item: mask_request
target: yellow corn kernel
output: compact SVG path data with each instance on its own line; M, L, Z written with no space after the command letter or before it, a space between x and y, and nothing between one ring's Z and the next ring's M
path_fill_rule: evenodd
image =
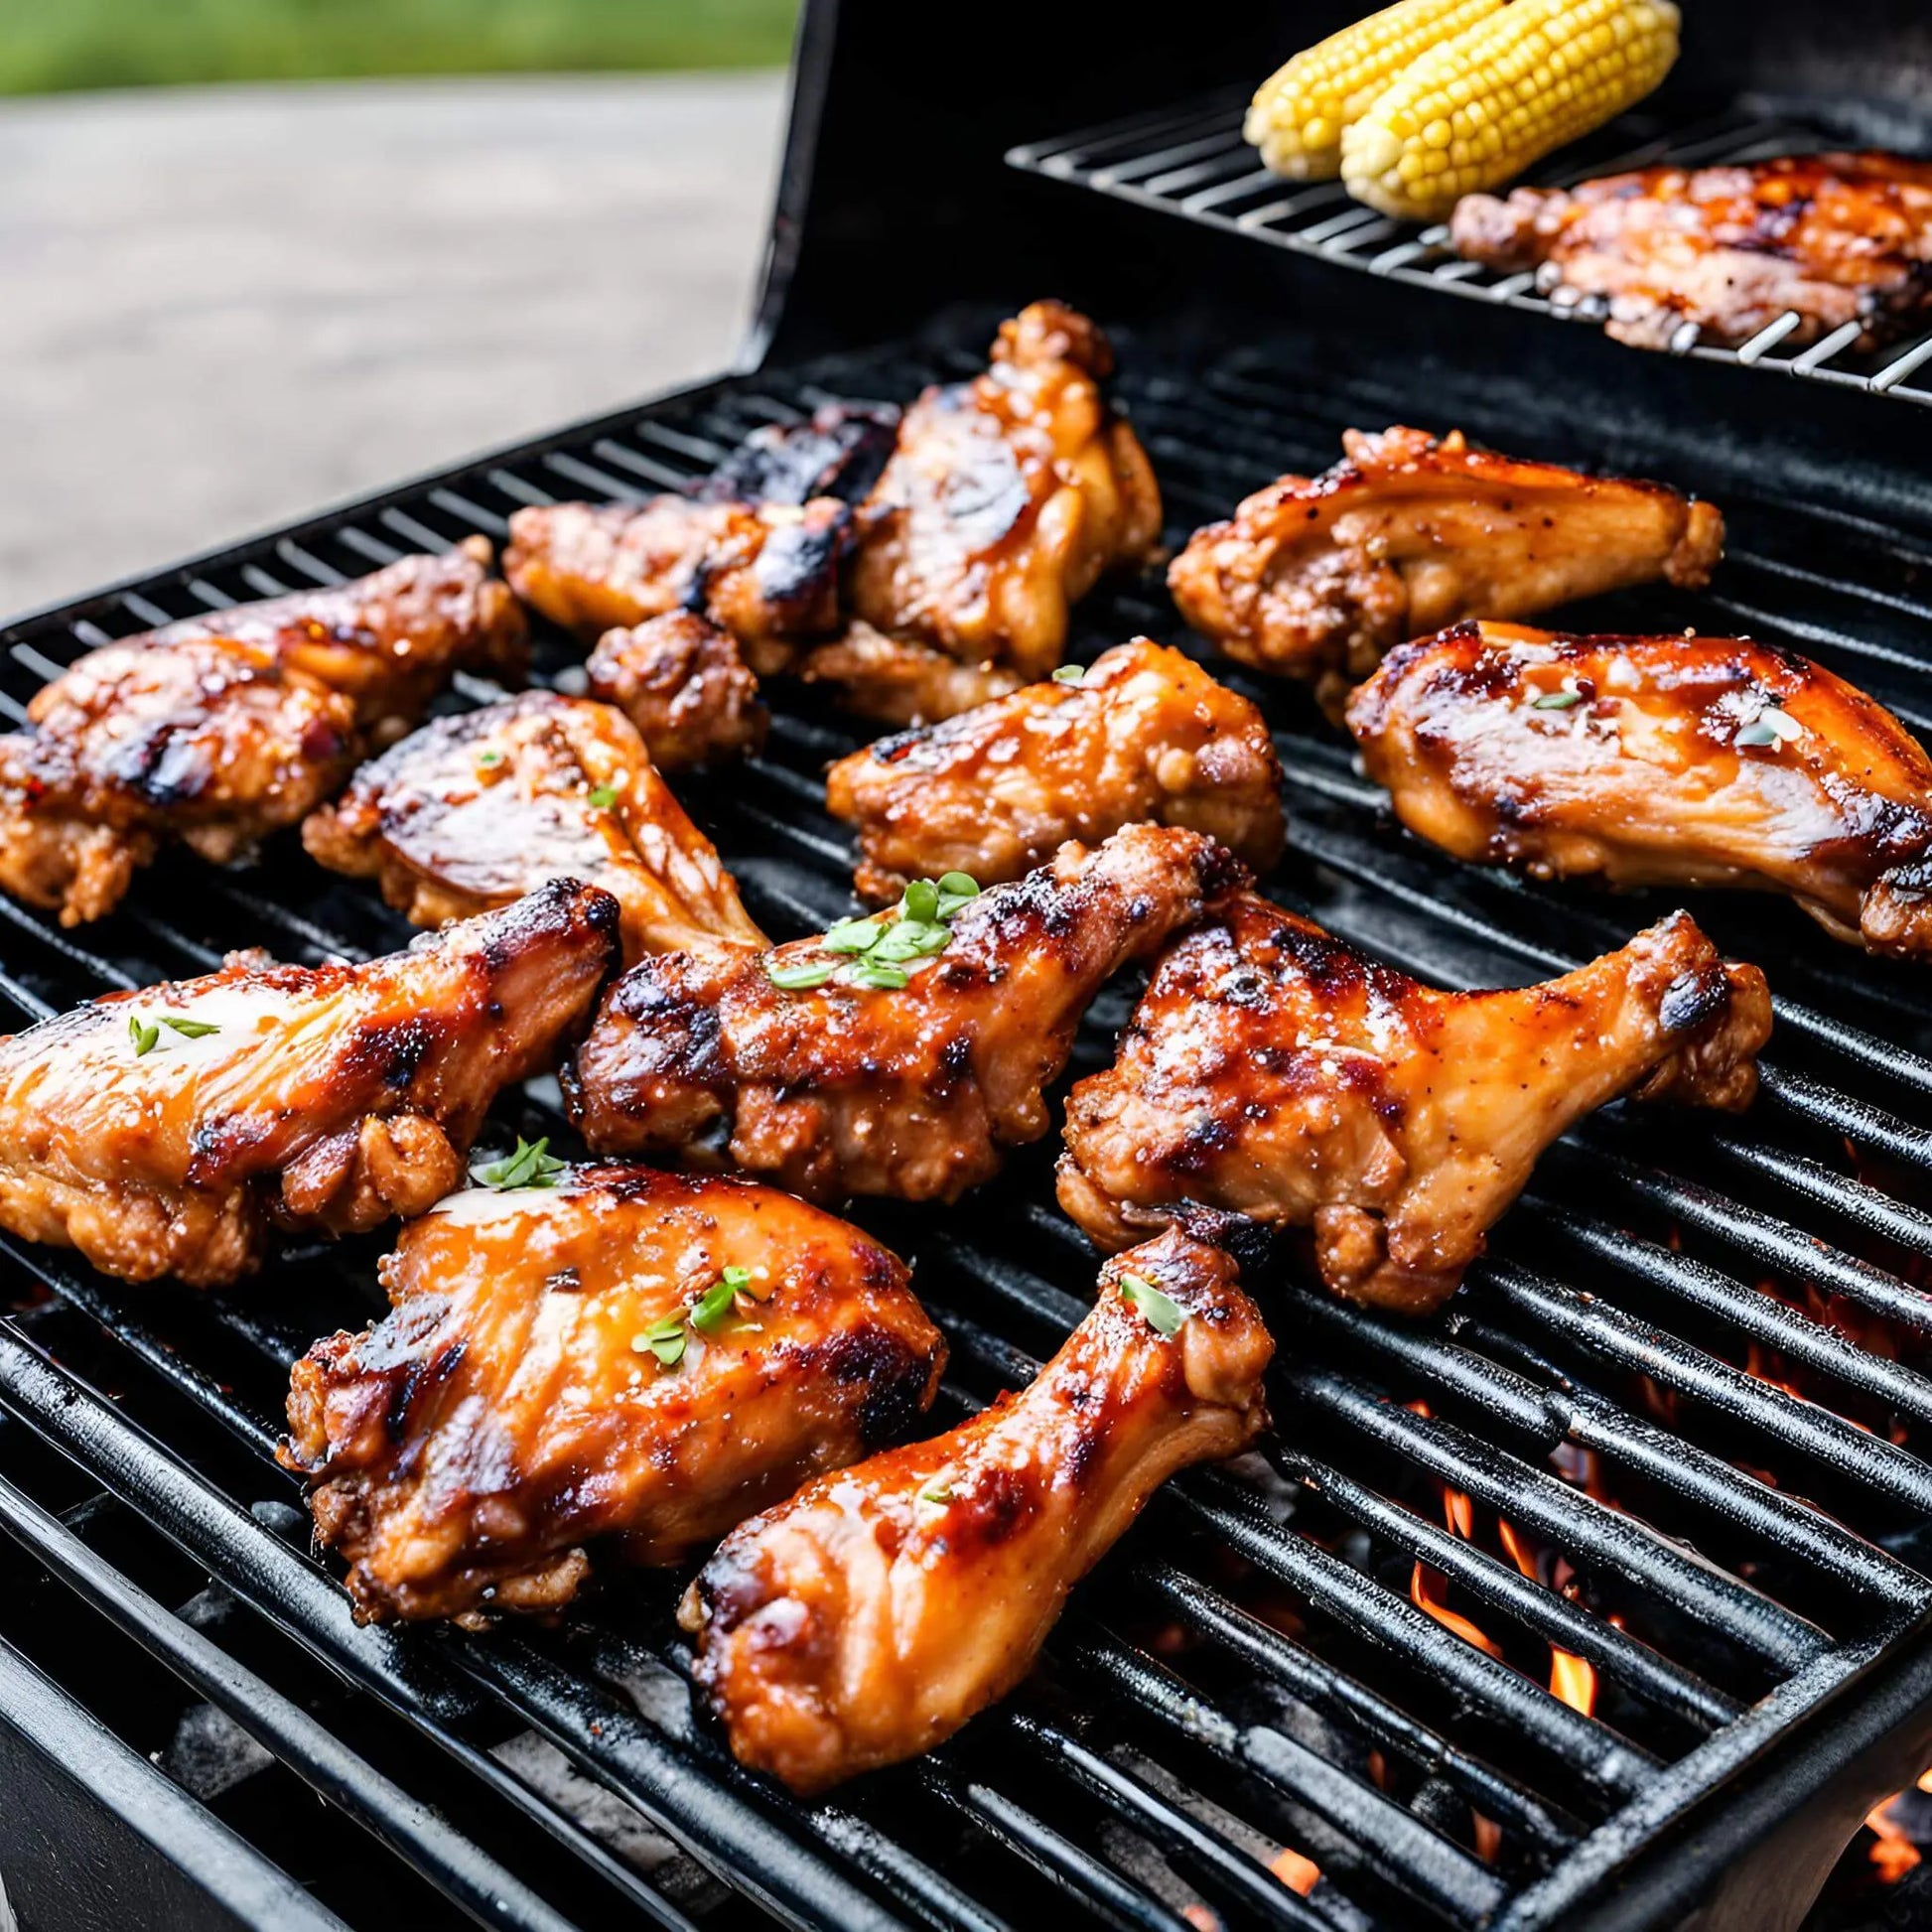
M1401 0L1294 57L1256 91L1243 130L1271 170L1296 179L1333 179L1339 172L1343 132L1412 63L1430 49L1500 10L1504 0Z
M1342 134L1341 176L1351 196L1389 214L1426 220L1445 216L1463 194L1502 186L1538 158L1603 124L1648 94L1661 82L1678 56L1680 17L1675 0L1511 0L1511 4L1422 53ZM1457 97L1458 82L1471 84L1467 98Z

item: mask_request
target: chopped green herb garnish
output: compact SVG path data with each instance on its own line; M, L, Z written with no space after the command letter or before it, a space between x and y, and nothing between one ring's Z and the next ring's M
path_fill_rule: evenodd
M1733 741L1736 746L1750 748L1773 748L1783 743L1792 741L1804 735L1804 727L1776 706L1766 706L1756 717L1738 730Z
M616 804L619 795L617 786L606 784L593 787L588 794L589 802L594 808L602 810L609 809Z
M1051 675L1053 681L1065 684L1079 684L1083 679L1085 667L1078 664L1063 664L1055 669Z
M159 1031L156 1025L142 1021L138 1015L131 1015L128 1024L128 1031L134 1043L136 1056L143 1056L155 1048L159 1038Z
M1187 1318L1185 1311L1174 1302L1143 1277L1124 1273L1119 1279L1120 1290L1125 1298L1138 1309L1154 1329L1165 1338L1171 1339L1177 1333Z
M869 962L890 963L928 956L943 949L951 937L949 928L941 922L903 918L893 923L864 955Z
M481 766L487 768L502 763L504 755L501 751L490 749L479 754L476 761Z
M878 962L869 957L860 957L844 970L843 977L848 984L868 990L901 990L909 984L909 977L903 969L896 965Z
M954 1492L949 1485L942 1483L933 1483L917 1492L918 1502L941 1506L949 1504L954 1499Z
M764 970L769 981L780 990L807 990L821 986L831 979L838 968L835 961L824 959L803 959L779 963L777 954L766 954L764 961Z
M631 1346L636 1352L651 1352L664 1368L674 1368L681 1362L686 1351L688 1337L682 1313L662 1318L632 1338Z
M1568 710L1580 702L1582 694L1575 689L1563 688L1542 693L1532 701L1532 708L1543 710Z
M938 880L939 900L936 915L941 921L950 921L954 914L969 901L980 895L981 888L972 877L962 872L949 872Z
M819 943L826 951L863 955L879 942L887 928L879 917L841 919L826 931Z
M515 1150L509 1155L474 1171L473 1177L483 1185L498 1190L553 1186L566 1168L566 1163L547 1154L547 1136L531 1143L519 1138Z
M845 963L829 959L776 962L775 955L766 955L764 969L771 982L782 990L809 990L837 978L844 984L870 990L898 990L910 983L902 964L943 951L951 936L950 921L961 907L979 895L980 887L969 875L953 871L938 879L909 882L895 913L842 919L831 925L816 944L821 953L847 956Z
M734 1295L746 1295L755 1300L760 1299L751 1295L751 1271L741 1267L727 1267L721 1273L721 1282L731 1290Z
M722 1278L692 1306L689 1316L690 1326L701 1333L710 1333L723 1325L736 1311L737 1291L728 1280Z
M217 1034L220 1030L215 1024L170 1015L161 1015L160 1022L182 1036L189 1038L200 1038Z
M907 884L902 897L903 921L929 922L937 920L940 891L936 882L927 880L916 880Z

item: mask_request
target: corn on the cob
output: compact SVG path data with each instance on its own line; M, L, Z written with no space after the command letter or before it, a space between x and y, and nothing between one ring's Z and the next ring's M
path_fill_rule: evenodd
M1445 215L1464 193L1500 186L1544 154L1600 125L1656 88L1677 58L1680 18L1674 0L1514 0L1501 11L1423 55L1343 133L1341 173L1349 194L1389 214L1425 219Z
M1332 180L1340 171L1342 133L1421 54L1501 9L1504 0L1398 0L1395 4L1346 28L1291 59L1256 91L1243 130L1271 170L1294 179Z

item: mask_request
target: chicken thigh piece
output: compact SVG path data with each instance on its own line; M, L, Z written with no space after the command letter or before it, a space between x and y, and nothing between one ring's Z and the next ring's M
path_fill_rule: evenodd
M1095 1306L1033 1382L952 1431L824 1477L730 1535L687 1592L680 1618L698 1641L697 1673L740 1760L806 1794L933 1747L1021 1682L1058 1619L1072 1587L1118 1542L1162 1483L1181 1469L1243 1452L1268 1424L1262 1382L1274 1345L1230 1258L1174 1229L1105 1266Z
M539 1169L522 1187L457 1192L407 1227L380 1269L392 1311L370 1329L323 1339L294 1368L283 1463L309 1479L319 1538L345 1556L358 1619L482 1618L489 1610L549 1613L569 1602L590 1571L589 1545L637 1564L670 1565L816 1474L851 1463L909 1427L935 1397L945 1344L910 1291L905 1265L846 1223L776 1191L732 1179L676 1176L640 1168Z
M1932 957L1932 761L1898 720L1864 693L1797 654L1748 640L1694 636L1569 636L1508 625L1467 623L1398 649L1349 703L1348 718L1370 775L1389 789L1398 814L1411 830L1467 862L1515 865L1538 877L1594 876L1613 886L1730 886L1787 894L1837 938L1891 956Z
M604 633L587 662L590 694L621 710L642 738L657 770L668 774L759 753L764 744L770 718L759 698L759 684L730 633L693 612L681 611Z
M672 797L631 725L609 705L536 691L475 711L434 721L358 771L344 798L312 815L302 828L306 847L320 863L352 876L377 878L386 899L418 924L435 925L508 903L557 876L575 877L607 890L621 905L624 958L718 941L759 948L768 942L747 913L715 848Z
M338 1234L366 1231L393 1216L419 1213L461 1178L462 1156L496 1093L549 1066L561 1041L582 1024L618 958L619 906L608 894L560 880L515 904L364 965L279 966L260 954L238 954L208 977L106 996L0 1042L0 1228L32 1240L73 1247L104 1272L137 1282L171 1274L195 1287L230 1283L260 1264L268 1224Z
M1289 476L1241 502L1232 520L1199 529L1169 569L1170 589L1187 622L1229 655L1264 670L1321 680L1330 688L1366 677L1393 644L1470 617L1506 619L1535 615L1555 605L1664 578L1676 586L1702 587L1722 554L1724 524L1718 509L1657 483L1587 477L1557 465L1519 460L1473 447L1457 431L1441 439L1400 426L1376 435L1346 432L1344 460L1316 479Z
M912 727L953 716L1019 688L1023 680L1016 671L995 663L967 663L931 645L889 635L856 620L839 637L807 649L794 668L805 683L829 688L847 710L874 722L898 727Z
M1226 689L1181 652L1139 638L1108 651L1082 672L1045 680L933 726L888 738L837 762L828 773L827 808L859 830L858 891L876 903L896 898L912 878L961 870L984 886L1019 879L1071 838L1090 844L1135 821L1182 825L1214 837L1259 873L1273 866L1285 844L1280 770L1266 722L1251 702Z
M1538 1156L1580 1118L1621 1094L1736 1111L1755 1095L1755 1056L1770 1033L1770 997L1758 968L1726 964L1687 914L1677 912L1616 950L1559 979L1514 991L1443 993L1373 961L1263 897L1242 894L1163 958L1110 1069L1078 1083L1069 1099L1059 1181L1060 1204L1103 1248L1123 1249L1194 1202L1311 1231L1323 1283L1344 1299L1418 1315L1445 1302L1484 1246L1485 1234L1525 1185Z
M1200 916L1212 898L1245 883L1245 868L1216 843L1186 829L1133 826L1089 851L1071 843L1027 879L969 898L943 923L897 915L756 954L720 951L668 954L639 963L613 988L564 1081L573 1118L594 1150L607 1154L672 1151L723 1133L737 1167L813 1199L863 1195L951 1200L997 1172L1003 1147L1038 1140L1048 1125L1042 1090L1064 1067L1081 1014L1107 978Z

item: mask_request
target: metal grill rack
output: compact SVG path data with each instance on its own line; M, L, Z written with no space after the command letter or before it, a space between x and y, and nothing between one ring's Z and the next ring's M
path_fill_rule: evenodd
M239 1290L207 1295L107 1284L59 1251L3 1244L20 1311L0 1323L0 1525L57 1584L0 1600L0 1638L55 1669L82 1597L131 1659L151 1659L257 1738L272 1778L309 1785L367 1839L317 1831L320 1852L259 1832L349 1922L392 1923L395 1896L418 1900L423 1924L928 1927L994 1932L1047 1921L1183 1932L1201 1902L1226 1926L1531 1928L1561 1924L1769 1750L1902 1655L1932 1608L1932 1381L1920 1369L1932 1305L1917 1283L1932 1254L1932 980L1834 948L1786 906L1698 904L1726 946L1771 968L1781 1016L1760 1107L1740 1122L1598 1120L1554 1154L1444 1320L1407 1328L1341 1307L1277 1267L1256 1283L1281 1342L1268 1455L1173 1483L1064 1619L1038 1680L930 1758L806 1805L740 1771L691 1710L672 1580L615 1577L562 1631L357 1630L270 1457L289 1361L317 1335L374 1311L373 1243L296 1249ZM0 633L0 703L12 717L51 671L109 636L486 533L522 502L639 496L701 475L750 429L832 400L902 399L941 368L907 350L722 383L476 466ZM1625 936L1657 908L1518 885L1456 867L1392 830L1339 745L1299 697L1219 668L1269 708L1290 780L1292 856L1270 889L1369 950L1447 984L1536 977ZM291 858L238 876L164 862L111 921L70 933L0 899L0 1026L28 1023L91 993L205 970L241 943L303 960L391 949L409 933L367 891ZM1932 721L1932 674L1909 649L1922 545L1785 503L1728 500L1735 549L1711 594L1640 593L1600 607L1619 627L1732 624L1777 602L1809 647L1919 719ZM1026 1376L1085 1308L1096 1260L1049 1203L1049 1143L956 1211L862 1215L906 1256L955 1352L940 1422ZM1289 382L1256 356L1169 367L1155 345L1124 345L1125 393L1165 484L1174 539L1279 471L1328 461L1344 421L1383 421L1378 397ZM770 752L723 783L686 788L762 924L788 937L846 909L849 842L823 814L819 767L859 736L808 694L780 692ZM603 1815L563 1801L509 1741L533 1734L676 1852L647 1871L612 1852ZM1165 593L1148 581L1083 608L1078 655L1142 629L1181 640ZM1553 1647L1587 1661L1601 1682L1593 1717L1544 1688ZM1095 1008L1074 1070L1101 1065L1128 1007L1122 990ZM1486 1649L1417 1605L1411 1586L1430 1573ZM1287 1846L1324 1874L1305 1898L1269 1869ZM240 1609L209 1623L182 1608L204 1576ZM1685 1903L1654 1859L1645 1920ZM534 1093L504 1125L560 1132ZM1707 1851L1749 1818L1699 1812ZM405 1892L345 1880L379 1858ZM578 655L551 636L539 664L554 677ZM1464 1496L1465 1537L1444 1515L1444 1486ZM1497 1521L1543 1562L1509 1562Z
M1446 226L1397 220L1355 202L1337 182L1296 183L1269 172L1241 134L1246 97L1225 93L1012 148L1005 158L1014 167L1301 254L1416 286L1596 327L1601 313L1556 306L1540 292L1535 272L1504 274L1453 255ZM1832 138L1804 121L1741 104L1683 126L1630 114L1530 171L1523 179L1536 186L1569 187L1590 178L1652 165L1741 163L1832 146ZM1701 344L1696 324L1686 323L1672 342L1671 352L1776 371L1932 405L1932 388L1913 380L1932 358L1932 329L1875 352L1855 353L1861 325L1850 322L1800 349L1783 349L1802 318L1788 311L1737 347Z

